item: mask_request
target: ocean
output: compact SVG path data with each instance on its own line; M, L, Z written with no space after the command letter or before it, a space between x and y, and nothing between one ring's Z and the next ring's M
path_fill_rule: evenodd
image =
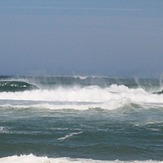
M51 76L40 77L24 76L0 76L0 163L68 163L72 162L77 163L120 163L129 162L133 163L146 162L152 163L163 162L163 83L161 79L116 78L93 76L57 76L59 77Z

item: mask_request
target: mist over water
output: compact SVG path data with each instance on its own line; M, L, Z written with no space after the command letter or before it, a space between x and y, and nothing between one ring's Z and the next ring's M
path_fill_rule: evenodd
M19 78L13 77L1 77L0 82L0 143L0 162L15 162L20 162L20 160L28 162L32 161L35 162L93 162L121 162L125 161L132 162L159 162L163 160L163 106L162 81L155 79L123 79L103 77L23 77Z

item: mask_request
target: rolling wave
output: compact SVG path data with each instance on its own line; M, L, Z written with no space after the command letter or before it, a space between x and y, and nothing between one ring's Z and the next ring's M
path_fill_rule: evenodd
M29 82L21 81L11 81L13 80L3 81L1 79L0 84L0 92L11 92L24 91L29 90L38 89L38 87L36 85L28 83Z
M103 88L96 86L90 86L82 87L78 86L68 87L59 87L52 89L36 89L28 90L21 92L0 92L0 105L10 105L25 107L43 107L51 109L71 109L84 110L92 108L98 108L110 110L120 108L126 105L137 104L142 106L151 105L157 107L163 107L163 94L153 94L148 92L141 88L128 88L127 86L114 84L109 87Z

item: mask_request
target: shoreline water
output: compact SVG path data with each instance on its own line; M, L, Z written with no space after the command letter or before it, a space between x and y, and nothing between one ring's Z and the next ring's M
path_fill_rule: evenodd
M125 79L121 80L106 78L75 78L54 77L50 78L23 79L22 83L17 82L13 84L13 79L7 79L7 82L12 81L11 85L8 84L7 91L0 91L0 162L20 162L19 159L25 162L40 162L94 162L115 162L119 163L124 162L161 162L163 158L162 154L163 150L163 96L162 94L153 94L153 90L162 89L159 80L143 80L138 83L130 79ZM21 90L22 84L26 87L26 83L37 85L38 89ZM10 91L10 87L16 87L18 91ZM17 81L22 81L22 79L17 79Z

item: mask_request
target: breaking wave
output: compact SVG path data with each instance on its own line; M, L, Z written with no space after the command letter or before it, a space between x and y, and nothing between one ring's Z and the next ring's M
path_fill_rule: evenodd
M110 110L116 109L128 105L135 104L143 106L147 106L151 105L157 107L163 107L163 94L155 94L148 92L141 88L129 88L123 85L112 84L111 86L104 88L97 86L87 86L83 87L79 86L65 87L62 86L51 89L41 89L29 90L21 92L0 92L0 105L4 105L9 106L14 104L14 107L43 107L51 109L71 109L84 110L92 108L98 108Z
M38 88L36 85L23 81L5 80L3 81L2 79L0 82L0 92L12 92L23 91L35 89L39 89Z
M131 161L118 161L120 160L110 161L98 160L86 159L70 158L62 157L64 158L56 158L40 157L35 156L32 154L28 155L23 155L17 156L17 155L6 157L0 158L0 163L29 163L29 162L32 163L163 163L162 161L147 160L145 161L135 161L137 160Z

